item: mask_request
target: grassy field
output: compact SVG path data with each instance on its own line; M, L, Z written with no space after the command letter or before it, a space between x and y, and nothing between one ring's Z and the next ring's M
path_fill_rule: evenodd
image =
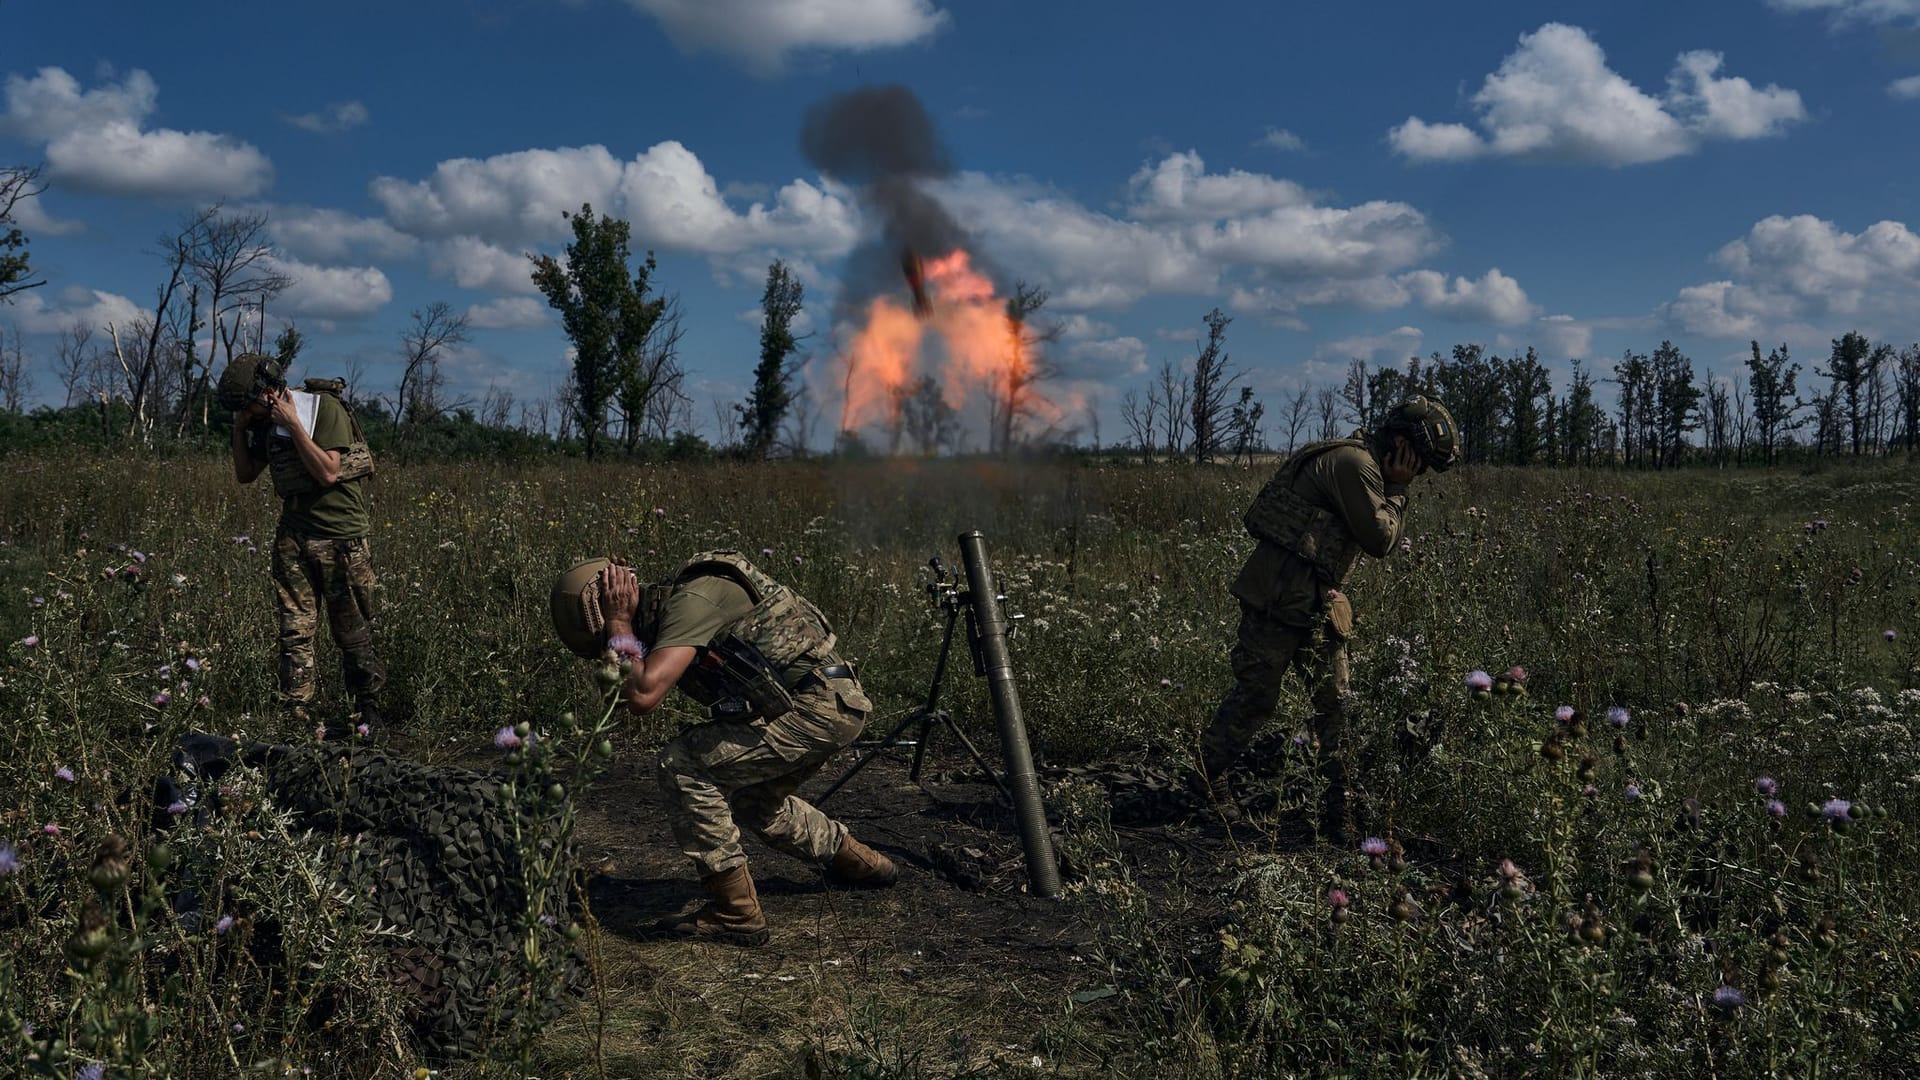
M739 547L832 616L886 722L922 695L939 630L922 588L929 556L956 561L958 532L985 531L1011 610L1029 616L1013 646L1032 738L1042 765L1178 770L1224 687L1235 612L1225 588L1251 544L1237 522L1265 470L968 462L655 467L600 465L384 467L374 483L379 648L391 671L384 749L437 764L501 767L497 729L551 730L568 807L522 802L545 840L568 841L582 866L578 942L539 944L526 984L552 978L554 949L578 948L596 978L549 1023L502 1029L488 1059L432 1060L412 1040L355 897L312 881L314 844L261 805L174 847L220 866L236 912L305 951L305 973L250 963L241 940L170 915L141 796L182 733L199 729L296 742L271 710L274 631L267 554L277 510L264 486L241 489L219 460L9 456L0 479L0 854L0 1061L38 1054L53 1076L105 1061L108 1074L435 1075L1892 1076L1920 1074L1920 652L1920 475L1908 463L1772 472L1592 473L1475 469L1417 482L1405 549L1357 573L1351 753L1384 854L1318 843L1295 810L1314 803L1312 763L1294 750L1270 758L1271 813L1231 830L1206 818L1124 821L1101 770L1050 787L1071 884L1058 905L1022 896L1012 838L976 783L967 812L928 798L889 765L849 791L848 821L908 863L908 888L872 898L824 893L806 868L756 854L776 938L764 953L640 943L633 929L694 893L659 819L648 751L695 715L680 705L614 732L612 761L595 760L593 673L553 643L544 606L551 576L577 556L615 552L658 574L704 547ZM955 713L991 744L984 682L962 676L950 686ZM1467 676L1517 667L1527 693L1472 694ZM951 853L971 849L990 870L971 892L952 884ZM1291 689L1271 742L1282 747L1307 715L1304 687ZM321 643L326 707L344 714L330 643ZM106 959L75 960L91 930Z

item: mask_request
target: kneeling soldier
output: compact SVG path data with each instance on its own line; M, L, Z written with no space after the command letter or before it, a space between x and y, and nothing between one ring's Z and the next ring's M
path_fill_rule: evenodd
M666 583L641 587L629 567L603 558L582 562L561 575L552 589L552 615L558 636L574 653L591 659L611 651L632 661L623 696L632 713L649 714L675 686L708 709L713 719L686 729L660 752L658 773L676 840L701 875L709 902L689 915L663 920L654 928L658 935L758 946L769 938L742 844L736 820L774 849L823 866L830 882L873 889L894 884L898 871L890 860L857 841L846 828L794 794L830 757L860 735L872 707L851 670L835 653L832 628L814 605L731 550L696 554Z

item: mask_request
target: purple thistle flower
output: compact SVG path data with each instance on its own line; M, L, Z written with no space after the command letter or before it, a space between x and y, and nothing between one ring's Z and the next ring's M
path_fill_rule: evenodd
M231 542L237 545L243 545L251 543L250 537L246 535L236 535L230 537Z
M1892 642L1896 640L1897 635L1894 629L1888 628L1883 633L1883 637L1885 641Z
M1766 812L1771 816L1775 818L1781 818L1785 817L1787 813L1787 809L1784 803L1778 799L1770 799L1766 804Z
M793 565L798 566L803 564L803 558L799 555L794 555L792 558Z
M1571 705L1562 705L1556 708L1554 715L1557 722L1564 725L1571 722L1575 714L1576 710Z
M42 607L45 605L46 601L45 597L41 596L34 596L31 600L31 606L36 607Z
M653 512L656 517L664 518L667 514L667 510L663 507L654 507Z
M1731 1013L1745 1004L1746 999L1744 993L1734 986L1722 985L1714 993L1712 999L1713 1005L1724 1012Z
M16 872L19 864L17 849L12 844L0 844L0 877L6 877Z
M190 657L183 662L188 671L196 673L200 671L202 667L202 662L196 658Z
M1634 784L1628 784L1624 791L1624 796L1628 802L1636 802L1640 800L1642 796L1642 792L1638 785Z
M1166 677L1162 677L1159 681L1159 685L1163 688L1171 688L1172 682L1170 678Z
M1772 796L1778 793L1778 784L1772 777L1763 775L1755 780L1754 785L1757 793L1764 796Z
M1821 808L1822 815L1827 819L1833 821L1846 821L1850 819L1851 803L1847 800L1832 797Z
M1388 845L1384 839L1377 837L1367 837L1361 842L1360 849L1362 853L1372 858L1378 858L1386 856L1389 850Z
M103 1080L105 1067L103 1063L96 1062L84 1066L74 1073L75 1080Z
M1336 887L1330 890L1327 897L1328 902L1334 909L1345 909L1349 904L1349 896L1341 889Z
M237 1036L243 1034L246 1030L245 1025L237 1021L232 1024L231 1029L232 1033Z
M177 816L183 815L190 809L184 801L176 800L170 803L166 809L170 815Z
M211 703L209 696L202 694L196 700L196 707L203 709L209 708Z
M64 766L60 766L53 772L56 778L68 783L74 783L76 779L75 775L71 768Z
M214 931L216 935L223 935L231 929L235 921L231 915L225 915L218 920L214 927Z
M493 740L494 746L502 751L516 749L522 745L522 740L512 727L503 726L497 730Z
M163 663L156 671L156 675L160 678L164 679L170 677L174 666L170 663Z
M138 550L133 550L130 553L132 559L137 563L143 563L147 560L148 556L144 553Z
M762 557L771 557L774 553L774 549L770 546L762 548L760 553Z
M41 642L41 636L37 635L29 635L20 640L19 644L26 648L33 648L38 646Z
M1608 724L1617 728L1625 728L1630 721L1630 713L1626 708L1616 705L1608 709L1605 719Z
M1600 793L1596 785L1588 784L1583 788L1582 795L1588 798L1597 798Z
M355 729L357 735L363 738L370 736L370 726L364 722L357 725Z
M171 696L167 691L162 691L153 695L152 704L156 706L163 707L167 705L171 702Z
M1492 678L1486 671L1476 669L1468 673L1465 678L1465 685L1471 691L1476 691L1490 690L1492 686Z

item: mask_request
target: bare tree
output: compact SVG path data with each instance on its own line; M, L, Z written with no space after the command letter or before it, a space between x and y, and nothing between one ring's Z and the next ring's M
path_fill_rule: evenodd
M1047 404L1036 388L1039 384L1053 377L1057 371L1047 358L1044 347L1058 339L1064 328L1035 318L1048 299L1048 291L1022 281L1015 284L1014 291L1006 302L1009 342L1008 360L994 385L988 386L989 452L1010 453L1014 447L1023 421Z
M77 399L84 400L90 396L92 372L98 366L97 353L92 342L93 328L76 321L58 336L55 345L55 372L64 392L62 408L71 408Z
M914 452L923 456L937 454L943 449L957 449L961 430L959 413L947 402L939 385L932 376L924 375L900 398L901 426Z
M501 389L495 384L490 383L483 397L478 416L479 421L483 426L507 431L514 404L514 395L509 391Z
M1157 374L1156 382L1165 434L1164 446L1170 457L1178 457L1186 443L1186 434L1189 417L1189 386L1181 372L1171 360L1164 360Z
M1338 439L1341 429L1341 400L1337 391L1331 386L1319 388L1316 394L1316 409L1320 425L1319 439Z
M203 427L208 421L210 400L204 393L216 369L233 358L236 341L246 347L240 334L252 308L257 310L263 326L266 301L286 290L293 280L275 266L273 248L267 236L268 216L263 212L227 212L219 204L186 217L179 238L187 270L204 295L211 340L199 374L196 392L201 394L200 419Z
M714 448L726 451L731 450L739 444L744 419L736 403L730 402L722 395L717 395L710 401L715 425Z
M1122 421L1126 425L1143 457L1143 461L1150 461L1155 447L1158 397L1150 388L1147 402L1141 403L1137 391L1129 389L1123 397L1120 407Z
M788 418L781 434L789 457L804 458L810 454L815 429L821 413L819 403L803 381L791 400ZM804 358L797 366L798 370L804 370L811 358Z
M636 352L631 366L623 369L615 403L623 420L626 450L636 450L640 437L647 436L664 441L672 435L675 410L685 405L684 412L691 417L691 401L682 390L685 374L678 360L678 347L684 333L678 296L668 296L659 300L656 314Z
M25 395L30 391L32 382L23 335L17 324L10 323L0 330L0 408L9 413L20 414Z
M1287 435L1287 451L1290 455L1298 447L1298 441L1308 418L1311 401L1312 391L1307 385L1303 385L1289 397L1283 421Z
M469 324L466 314L457 314L446 301L434 301L425 308L412 311L412 323L401 335L402 375L395 395L393 413L402 443L419 424L432 421L460 403L444 401L445 377L441 364L444 352L468 341Z

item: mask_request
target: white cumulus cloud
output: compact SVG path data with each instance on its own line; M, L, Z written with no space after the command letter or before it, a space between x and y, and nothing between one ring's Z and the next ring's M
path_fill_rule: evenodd
M323 263L343 263L355 259L394 259L411 255L419 246L419 241L382 220L362 217L337 209L286 205L265 208L268 218L268 228L280 250L294 258Z
M284 257L273 259L274 268L291 279L291 284L278 302L290 313L325 319L354 319L373 314L393 300L393 289L384 272L372 266L319 266Z
M1363 335L1323 342L1315 349L1314 358L1321 360L1341 361L1357 358L1378 364L1399 367L1410 357L1418 354L1424 336L1420 329L1409 325L1403 325L1383 334Z
M1848 323L1848 327L1872 331L1877 325L1910 326L1911 313L1920 303L1920 236L1903 223L1883 219L1854 234L1812 215L1772 216L1758 221L1745 236L1723 246L1713 259L1728 274L1725 278L1687 287L1661 310L1669 322L1689 332L1721 337L1769 336L1769 329L1790 322Z
M1887 87L1887 94L1897 100L1920 100L1920 74L1897 79L1889 83Z
M157 104L157 85L148 73L136 69L121 81L86 90L64 69L47 66L31 77L9 76L5 90L7 110L0 118L0 133L43 144L49 177L71 188L108 194L176 198L201 198L255 195L271 184L274 170L265 155L248 143L228 135L142 126Z
M1452 318L1514 325L1533 319L1536 310L1517 281L1493 267L1477 281L1455 276L1450 282L1446 275L1432 270L1417 270L1402 276L1399 281L1426 310Z
M1920 0L1768 0L1771 7L1788 13L1815 12L1827 14L1837 26L1852 23L1884 24L1902 22L1920 22Z
M57 334L77 325L103 334L109 324L123 330L134 322L150 315L125 296L75 285L55 290L49 299L47 289L38 289L15 295L8 313L26 334Z
M549 308L542 300L524 296L507 296L471 306L465 313L471 325L480 329L519 329L546 326L552 322Z
M1798 92L1771 85L1758 89L1743 77L1718 75L1725 61L1719 53L1699 49L1678 56L1664 97L1651 96L1608 67L1604 53L1583 28L1551 22L1520 38L1519 45L1471 98L1479 130L1460 123L1431 123L1414 116L1388 133L1393 149L1414 161L1444 161L1486 156L1540 162L1628 165L1661 160L1694 152L1705 140L1745 140L1776 135L1806 115Z
M1286 152L1297 152L1306 150L1306 144L1303 138L1290 130L1269 126L1261 137L1255 140L1255 145Z
M907 45L930 37L948 23L950 17L928 0L627 0L633 7L657 19L670 38L686 51L713 51L733 56L761 74L779 70L788 54L797 51L862 51Z

